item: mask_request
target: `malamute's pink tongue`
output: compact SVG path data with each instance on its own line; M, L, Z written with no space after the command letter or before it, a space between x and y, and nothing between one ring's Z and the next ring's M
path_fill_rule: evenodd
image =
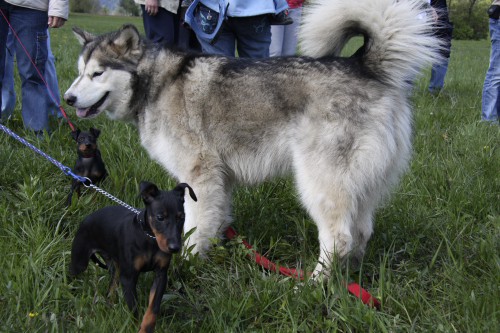
M77 108L76 113L77 116L81 118L86 118L90 110L90 108L83 109L79 108Z

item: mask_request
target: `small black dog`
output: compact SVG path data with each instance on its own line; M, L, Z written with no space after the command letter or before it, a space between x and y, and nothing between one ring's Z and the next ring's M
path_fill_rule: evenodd
M117 284L117 278L119 278L128 307L138 318L136 286L140 272L155 270L155 277L150 292L148 308L141 323L140 332L153 332L167 280L167 270L173 253L179 252L182 246L181 236L185 217L183 208L185 191L187 187L192 200L198 201L191 187L185 183L180 183L171 191L160 191L155 184L147 182L140 182L140 194L146 207L138 216L123 206L117 206L105 207L86 217L80 226L73 241L69 273L74 276L85 271L91 258L99 265L99 260L95 257L95 253L99 253L106 263L99 266L107 266L111 275L109 293Z
M94 185L106 178L107 172L99 150L97 146L97 139L100 135L100 131L94 128L90 128L89 131L81 131L78 129L72 132L71 134L77 143L77 152L78 156L73 171L76 175L89 178ZM77 190L78 197L80 194L81 182L74 179L66 202L67 206L71 205L73 193Z

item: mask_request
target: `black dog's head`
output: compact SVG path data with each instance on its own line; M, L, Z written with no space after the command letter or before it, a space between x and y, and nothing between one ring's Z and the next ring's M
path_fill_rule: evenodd
M184 201L185 189L188 188L190 197L195 201L197 201L196 195L191 187L185 183L180 183L172 191L162 191L158 189L156 185L148 182L140 182L140 194L146 206L146 211L145 218L146 222L153 232L160 250L167 253L174 253L179 252L182 246L182 232L185 218L184 209Z
M77 151L80 156L85 157L92 157L97 150L97 139L100 134L100 130L94 128L90 128L89 131L81 131L78 129L72 132L71 134L74 139L77 143Z

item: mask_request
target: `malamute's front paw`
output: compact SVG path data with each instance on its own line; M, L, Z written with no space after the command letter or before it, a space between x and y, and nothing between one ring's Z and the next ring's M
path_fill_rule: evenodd
M330 277L330 267L324 266L326 265L319 261L311 275L311 278L313 282L317 282L321 283L329 279Z
M198 237L197 232L188 232L186 240L183 242L185 243L183 247L184 249L184 256L188 259L196 256L202 258L206 258L207 253L211 246L210 240L203 237Z

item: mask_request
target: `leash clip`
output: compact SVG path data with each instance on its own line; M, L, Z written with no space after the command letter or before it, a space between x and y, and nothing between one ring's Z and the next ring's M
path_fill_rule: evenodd
M83 181L80 180L83 185L88 188L92 187L93 184L92 183L91 179L90 179L87 177L81 177L80 178L85 180Z

